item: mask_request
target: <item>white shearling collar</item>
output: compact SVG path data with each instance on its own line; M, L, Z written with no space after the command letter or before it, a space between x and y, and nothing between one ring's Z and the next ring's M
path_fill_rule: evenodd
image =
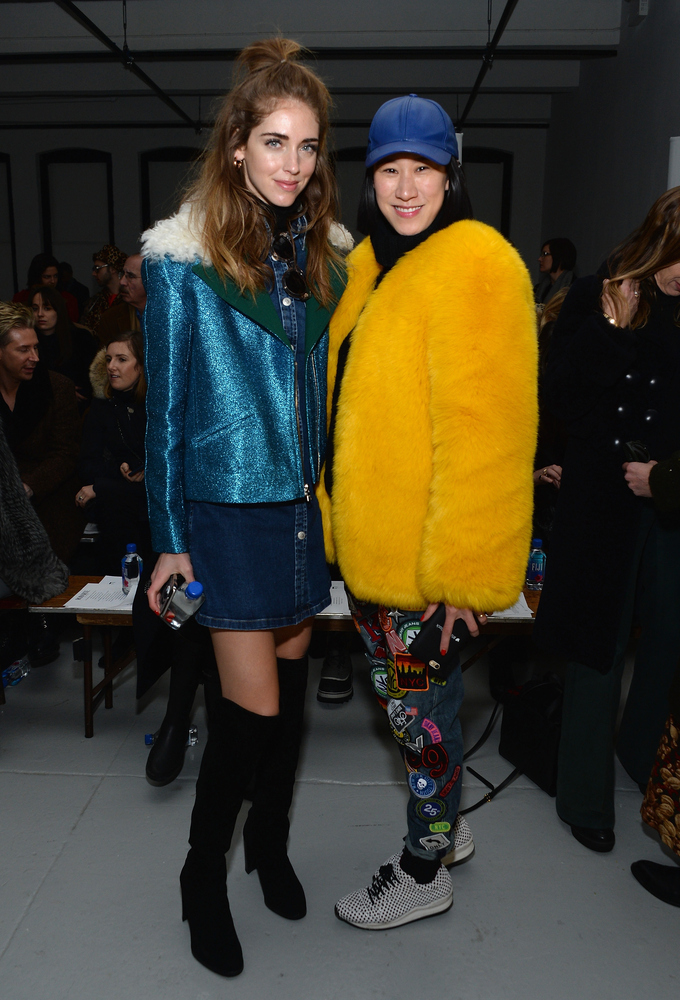
M152 261L161 261L166 255L178 263L193 263L199 260L208 267L211 262L204 248L199 234L202 228L201 221L192 210L190 203L185 202L175 214L168 218L157 222L154 226L144 232L141 238L141 252L144 257ZM347 252L353 248L353 237L341 223L333 222L330 228L330 241L341 250Z
M159 261L168 256L175 261L183 263L195 263L197 259L209 266L210 261L206 254L200 237L197 232L202 228L192 212L190 203L185 202L175 214L166 219L158 221L154 226L144 232L141 237L142 255L152 261Z

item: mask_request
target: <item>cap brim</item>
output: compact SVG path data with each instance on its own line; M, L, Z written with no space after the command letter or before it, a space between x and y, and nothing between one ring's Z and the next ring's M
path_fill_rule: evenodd
M385 144L376 148L367 154L365 164L367 168L372 166L381 160L399 153L412 153L444 166L449 164L453 155L440 148L416 140L412 141L406 139Z

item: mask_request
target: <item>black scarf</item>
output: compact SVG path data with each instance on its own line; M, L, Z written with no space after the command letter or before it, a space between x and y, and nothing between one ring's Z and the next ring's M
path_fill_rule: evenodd
M428 228L414 235L400 235L378 210L376 224L370 236L376 259L383 269L377 282L393 267L404 254L414 249L426 240L434 233L446 227L447 223L444 218L444 204L434 220Z

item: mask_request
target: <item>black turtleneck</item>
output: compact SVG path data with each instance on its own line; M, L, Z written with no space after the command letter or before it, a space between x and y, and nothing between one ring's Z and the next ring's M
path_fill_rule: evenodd
M273 230L275 233L288 232L290 222L302 214L303 209L302 202L297 202L290 206L277 206L259 199L259 203L266 212L269 220L273 220Z
M383 269L378 279L378 283L384 276L398 261L404 254L414 249L436 232L446 227L444 204L429 227L421 232L414 235L400 235L387 220L381 212L377 213L376 225L370 235L371 241L376 259Z

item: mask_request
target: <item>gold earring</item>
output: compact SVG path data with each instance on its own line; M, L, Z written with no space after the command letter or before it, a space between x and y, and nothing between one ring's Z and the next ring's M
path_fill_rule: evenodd
M234 162L233 160L234 167L238 170L242 168L243 160L242 158L234 157Z

